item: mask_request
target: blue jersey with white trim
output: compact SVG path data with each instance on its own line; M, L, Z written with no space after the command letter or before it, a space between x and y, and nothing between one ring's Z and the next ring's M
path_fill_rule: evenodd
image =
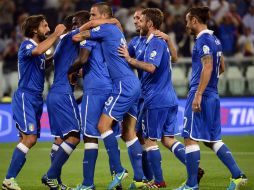
M54 81L51 87L51 92L70 93L72 93L73 90L69 82L68 77L68 71L70 67L78 56L80 44L78 43L74 43L72 40L72 36L73 36L78 33L79 33L79 29L77 29L65 35L59 42L56 48L54 55Z
M83 66L83 70L84 92L96 92L105 90L107 92L112 89L112 81L109 75L108 69L105 60L103 56L101 44L95 41L88 40L84 40L86 41L81 42L81 48L85 48L90 51L90 54L88 59L88 63L87 63Z
M128 45L128 50L130 57L134 57L134 58L138 57L139 53L140 55L142 51L141 47L142 48L143 43L145 43L146 39L146 37L144 36L137 36L133 37Z
M103 54L107 64L110 76L113 80L116 79L120 80L121 79L125 79L131 77L136 77L130 66L124 58L119 56L118 49L121 46L126 46L126 42L125 38L123 34L117 26L112 24L104 24L90 30L90 38L97 41L101 43L103 51Z
M203 65L201 60L203 56L210 55L212 56L213 60L213 69L210 80L206 88L206 90L210 91L217 92L217 86L219 77L220 59L220 58L222 54L222 48L221 44L219 40L216 36L211 33L214 33L210 30L203 30L197 37L197 39L193 49L192 60L192 73L190 81L190 87L191 91L196 91L200 81L201 73Z
M142 53L136 58L140 61L143 61L147 63L153 64L156 68L155 73L150 73L143 70L140 80L141 80L142 96L144 99L145 105L149 108L158 108L169 107L177 105L178 103L177 97L173 86L171 78L170 59L170 53L166 42L158 37L150 36L143 47Z
M45 55L43 54L36 56L32 55L32 52L35 47L36 49L37 43L35 42L31 39L27 39L22 42L18 52L18 69L19 77L18 88L21 89L30 91L31 93L42 94L44 88L45 72Z

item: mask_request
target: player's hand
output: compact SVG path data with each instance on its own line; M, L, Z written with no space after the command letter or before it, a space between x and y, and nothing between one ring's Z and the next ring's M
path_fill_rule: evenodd
M156 37L164 39L166 41L168 41L170 38L167 34L159 30L157 30L154 32L153 33Z
M63 34L66 28L63 24L58 24L55 29L54 33L59 37Z
M72 40L75 42L80 42L84 40L85 40L85 39L82 34L83 33L79 33L75 35L72 37Z
M120 56L125 58L127 61L130 57L128 50L125 46L121 46L118 48L118 52Z
M78 77L76 72L68 74L68 79L71 85L76 85L77 83L77 81Z
M202 94L196 92L195 95L194 99L192 103L192 111L195 112L200 112L201 110L201 104L202 98Z

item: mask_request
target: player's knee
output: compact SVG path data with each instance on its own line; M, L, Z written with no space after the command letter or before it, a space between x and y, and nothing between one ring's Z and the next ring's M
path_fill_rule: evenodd
M80 133L78 132L70 132L69 134L65 136L64 140L75 145L78 145L80 141Z
M213 144L215 143L208 142L204 142L204 145L211 149L213 149Z
M22 139L22 143L28 147L29 148L33 147L36 143L37 141L37 136L33 135L28 135L30 136L25 136L27 137Z
M86 136L84 136L83 141L84 139L84 143L93 143L98 144L98 139L97 138L93 138Z
M164 146L168 148L169 148L177 141L173 136L171 137L165 136L163 137L162 137L161 141Z

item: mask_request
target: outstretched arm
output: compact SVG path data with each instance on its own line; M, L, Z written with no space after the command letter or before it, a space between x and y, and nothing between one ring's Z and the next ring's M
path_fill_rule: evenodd
M88 30L81 32L73 36L72 39L74 42L80 42L85 40L89 38L90 38L90 31Z

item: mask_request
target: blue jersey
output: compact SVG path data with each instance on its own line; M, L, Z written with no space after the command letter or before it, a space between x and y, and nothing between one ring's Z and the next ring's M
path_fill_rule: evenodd
M177 105L177 97L171 81L170 58L170 53L167 45L165 41L151 35L147 40L143 48L142 53L136 58L140 61L143 61L155 65L156 69L153 74L148 72L143 71L140 80L141 80L142 98L143 96L146 107L150 109L155 108L171 107Z
M21 89L26 90L32 92L30 93L42 94L44 88L45 70L45 55L43 54L37 56L33 56L32 53L33 49L37 47L37 43L32 40L32 39L28 39L23 41L19 49L18 56L18 67L19 79L18 88Z
M211 55L213 59L213 69L210 80L206 88L206 90L210 91L217 92L217 85L219 77L220 59L220 58L222 54L222 49L221 44L217 37L213 35L213 31L209 30L203 30L197 37L197 39L193 49L192 62L192 73L190 81L190 85L191 91L196 91L199 84L201 75L202 67L202 63L201 59L202 57L207 55Z
M139 56L140 53L141 55L142 50L142 48L141 50L143 44L145 43L146 39L146 37L142 36L137 36L133 37L128 45L128 50L130 57L134 57L135 58Z
M88 40L84 40L86 41L81 42L81 48L85 48L90 51L90 53L88 61L83 67L84 92L96 92L100 91L101 92L105 90L105 92L107 92L112 89L112 81L109 75L109 74L106 63L103 56L101 44L95 41Z
M55 67L54 74L54 81L52 86L51 87L51 92L69 93L67 94L72 93L72 88L69 82L68 77L68 71L70 67L78 56L79 50L79 43L74 43L72 40L72 36L78 33L79 33L79 29L76 30L71 32L67 34L61 39L56 48L54 55L54 69Z
M126 42L125 38L123 34L117 26L112 24L104 24L102 25L97 27L90 30L91 39L101 42L102 47L104 56L107 64L110 76L113 80L117 79L117 80L130 78L136 77L134 73L129 65L125 59L119 56L118 49L122 45L126 46Z

